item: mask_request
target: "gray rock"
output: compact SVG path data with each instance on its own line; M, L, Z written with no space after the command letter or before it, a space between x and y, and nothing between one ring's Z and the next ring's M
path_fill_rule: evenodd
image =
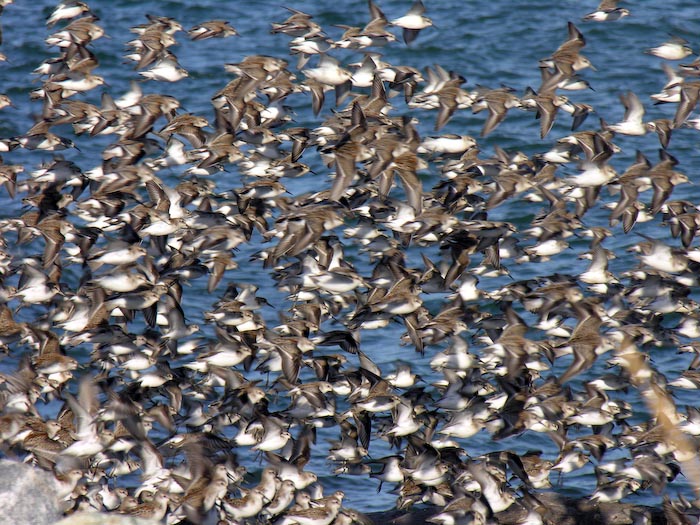
M15 525L49 525L62 517L57 494L58 484L52 473L18 462L6 460L0 460L0 516L3 523L11 523Z
M79 512L66 517L53 525L163 525L159 520L143 519L125 515L94 512Z

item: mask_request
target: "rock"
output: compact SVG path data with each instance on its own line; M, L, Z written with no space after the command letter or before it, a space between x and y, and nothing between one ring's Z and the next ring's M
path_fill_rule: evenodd
M49 525L62 517L57 494L58 484L52 473L18 462L7 460L0 460L0 514L3 523L11 523L15 525Z
M97 512L79 512L62 519L53 525L162 525L161 521L155 520L138 518L126 515L101 513Z

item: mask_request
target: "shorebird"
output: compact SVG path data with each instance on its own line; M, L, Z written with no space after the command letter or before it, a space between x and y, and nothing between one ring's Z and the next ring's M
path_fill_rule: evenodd
M409 388L414 386L417 381L421 380L420 376L412 372L411 364L398 362L396 365L395 371L386 375L386 381L391 384L395 388Z
M46 38L46 43L50 46L56 46L60 48L69 48L75 45L83 47L91 42L100 38L105 35L104 29L95 23L99 19L94 15L91 14L74 20L62 29Z
M339 513L341 506L341 500L333 495L323 506L317 507L312 507L307 509L291 510L274 523L277 525L290 525L295 523L299 525L330 525Z
M187 32L191 39L196 41L211 38L224 38L232 36L237 36L238 32L227 21L219 20L213 20L197 24L187 31Z
M125 514L139 518L144 519L163 520L167 514L170 501L169 495L163 492L157 492L153 498L153 500L140 503L136 501L130 506L125 505L126 499L122 501L118 511Z
M667 78L667 82L659 93L652 94L650 97L658 103L672 103L680 101L681 86L685 79L684 77L677 72L667 63L663 63L662 67Z
M623 119L620 123L606 125L606 129L613 132L628 135L644 135L647 131L647 126L642 121L644 114L644 108L636 94L630 91L620 95L620 99L625 108L625 113Z
M582 312L579 322L566 343L566 347L570 347L574 356L574 360L564 373L559 377L559 381L563 384L567 381L591 368L597 357L597 353L601 348L603 342L599 331L602 325L602 321L594 312Z
M486 109L489 111L489 115L481 131L480 135L484 137L491 133L504 119L508 110L514 107L521 107L522 104L517 96L513 94L513 90L509 88L501 88L497 89L486 89L476 97L472 109L472 113L478 113Z
M57 284L51 282L49 276L42 271L38 262L34 259L26 259L23 264L19 286L13 297L21 298L23 304L32 304L50 302L57 294L61 293L60 288Z
M83 2L74 0L65 0L67 1L60 2L54 9L49 16L46 22L47 27L50 27L61 21L69 20L82 15L90 10L89 6Z
M688 43L685 39L675 36L668 41L653 48L649 48L646 52L653 55L666 60L681 60L694 52L692 50L688 45Z
M602 0L596 10L583 16L583 21L593 21L598 22L613 21L630 15L629 9L617 7L619 0Z
M415 40L421 30L431 26L432 22L429 18L425 16L425 6L421 0L415 0L408 12L404 16L394 19L390 23L403 29L403 36L405 44L409 44Z
M540 120L540 138L543 138L550 132L555 120L556 114L560 108L565 108L569 103L567 97L556 95L554 91L540 89L539 94L534 92L530 87L526 95L520 99L521 106L529 109L534 108L536 112L536 118ZM576 108L569 110L572 114L576 112Z
M344 99L352 85L352 72L345 69L340 66L340 62L335 58L327 54L320 54L319 61L317 67L302 69L302 71L306 77L324 86L329 86L335 89L336 97L336 105L339 105Z
M430 364L431 368L439 371L445 369L461 370L466 371L478 364L478 361L475 355L468 352L469 348L467 342L460 337L454 337L446 350L439 352L431 359Z
M268 505L266 505L261 514L265 518L270 519L277 517L289 507L295 498L295 490L294 483L290 480L286 480L281 482L279 487Z
M462 154L476 145L476 140L468 135L447 134L435 137L426 137L417 148L416 153L441 154Z
M579 275L579 280L587 284L592 285L593 289L605 290L604 286L608 284L614 284L618 282L614 275L608 269L609 261L613 254L610 251L598 246L591 252L591 264L586 270Z
M470 461L467 465L467 469L473 478L479 484L482 494L486 500L490 509L494 513L499 513L509 508L515 501L515 497L507 488L503 488L495 476L489 472L484 463L479 463Z
M290 8L284 8L293 13L283 23L272 23L271 33L282 33L296 37L302 36L307 37L319 34L323 32L321 27L316 23L312 21L312 16L306 13Z
M673 128L679 128L687 120L689 115L693 112L697 105L700 94L700 81L685 81L680 86L680 100L673 121Z
M617 479L602 485L599 485L598 487L591 497L591 502L598 504L602 502L616 502L622 499L631 493L636 491L641 487L641 483L639 481L632 479L626 479Z
M116 265L106 273L99 275L93 277L92 282L109 292L117 292L121 293L132 292L139 288L143 288L154 284L151 278L147 274L147 269L140 272L133 272L129 271L135 266L123 265ZM116 257L123 256L127 258L143 255L143 250L133 245L131 245L121 253L117 253ZM136 267L137 271L142 268Z
M581 32L572 22L568 22L568 37L566 41L559 46L551 56L540 61L540 67L549 68L553 69L554 73L549 81L551 85L554 78L554 86L566 78L572 77L576 72L589 67L593 68L591 62L584 56L580 52L586 44L585 37Z
M484 406L471 406L460 412L453 415L438 432L445 435L463 438L467 438L475 435L485 427L486 420L492 416L489 410Z
M658 136L661 147L667 150L673 130L673 121L670 119L656 119L646 123L646 128L650 131L656 132Z
M146 71L140 71L139 74L146 78L151 80L171 82L176 82L190 75L185 69L181 67L175 55L165 50L150 69Z
M355 49L363 49L368 47L383 46L395 41L396 38L394 34L386 30L386 26L389 22L379 8L372 1L369 2L371 19L362 29L355 27L340 25L336 25L346 30L339 41L335 41L335 47Z
M688 260L684 250L674 250L672 247L657 239L648 238L646 242L640 243L638 249L641 254L639 257L642 262L650 267L663 272L672 273L679 273L684 271L688 266Z

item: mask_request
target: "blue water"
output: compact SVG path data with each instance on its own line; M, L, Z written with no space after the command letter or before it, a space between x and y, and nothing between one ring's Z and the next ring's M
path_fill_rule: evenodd
M597 68L581 72L594 89L568 93L573 101L592 104L596 110L580 129L598 129L598 117L610 122L621 121L624 109L618 98L623 91L634 90L646 108L645 120L674 117L675 105L653 105L649 96L659 91L666 82L660 59L643 52L674 34L688 39L696 47L700 26L696 2L648 1L628 4L633 15L617 22L601 24L581 22L581 17L596 7L597 1L532 1L493 2L425 0L434 27L424 30L409 47L399 41L382 49L383 60L420 69L436 64L465 76L468 89L480 84L494 88L505 84L521 95L528 86L536 88L541 80L537 61L548 56L567 38L567 21L575 22L587 38L583 52ZM226 19L239 31L240 37L192 42L182 33L176 34L179 44L171 49L190 76L177 83L140 82L144 93L172 94L181 101L181 110L212 118L211 97L233 77L221 67L257 53L287 58L289 36L269 34L270 22L284 20L289 13L275 2L102 1L89 2L108 35L92 45L101 65L93 72L104 77L109 85L77 97L99 105L103 90L117 97L128 90L130 82L142 79L125 57L125 43L136 36L128 28L146 22L145 13L172 17L187 28L209 19ZM5 8L1 19L5 39L0 49L9 59L0 65L0 91L9 94L15 106L0 111L0 138L18 136L30 128L42 104L29 100L28 93L41 85L32 70L57 51L43 43L50 31L43 24L54 3L19 1ZM558 139L569 133L570 117L560 114L549 136L539 139L539 124L532 113L514 109L494 132L478 141L483 159L493 154L494 146L531 155L547 151ZM338 438L337 429L321 430L308 469L316 472L327 491L343 488L348 506L367 511L391 508L396 500L386 487L374 497L377 482L364 477L335 476L326 460L328 440ZM382 330L362 332L361 347L384 371L392 371L397 360L410 361L428 386L440 377L429 368L429 361L444 345L428 347L423 357L402 341L403 325L394 323ZM255 284L274 307L260 311L271 327L292 303L276 288L270 272L248 258L263 247L257 234L250 245L243 245L235 256L240 268L228 272L216 293L222 293L229 281ZM545 262L522 264L505 262L512 277L481 278L479 288L491 292L511 281L561 273L576 275L586 269L588 262L577 257L588 249L588 241L572 239L570 249ZM333 2L294 1L288 6L310 13L333 39L343 32L333 24L364 25L368 19L366 1ZM627 249L643 240L635 232L657 236L678 247L659 217L650 223L639 224L626 236L618 225L604 245L617 254L609 269L618 276L639 266L639 258ZM669 150L681 162L677 168L697 184L683 184L674 190L673 198L699 202L697 130L675 129ZM485 431L459 443L472 457L494 450L544 450L544 456L554 460L558 452L548 437L530 432L495 443ZM213 337L213 329L201 317L218 299L206 293L206 277L193 280L182 305L189 322L202 325L204 337ZM610 161L620 173L633 162L637 149L655 161L659 146L655 133L640 137L616 136L615 143L623 150ZM301 178L282 181L292 195L329 187L329 172L312 149L301 159L313 169ZM543 207L516 197L489 212L489 219L510 222L524 230ZM101 152L115 137L76 138L79 149L59 152L86 171L99 165ZM692 357L668 346L652 350L652 364L671 381L687 367ZM294 126L314 127L330 114L333 97L330 93L320 117L312 116L308 95L293 95L286 102L294 108ZM486 115L459 110L441 132L478 136ZM25 165L21 179L55 156L49 152L17 150L3 155L4 162ZM561 492L584 496L596 487L591 466L563 477ZM436 112L410 110L398 96L391 100L394 115L413 114L421 121L417 127L422 136L432 135ZM603 189L599 202L583 219L585 227L608 226L609 211L602 204L618 200ZM211 178L220 192L241 187L246 182L233 165ZM0 189L0 218L14 217L26 209L20 198L11 199ZM345 238L347 256L364 276L371 270L368 258ZM15 248L13 236L8 235L8 250L16 262L41 250L41 242ZM612 394L633 404L635 424L649 418L637 392ZM403 15L411 3L395 0L377 2L389 19ZM674 390L677 406L698 404L694 391ZM439 170L434 166L420 174L425 190L439 182ZM67 286L75 286L82 270L75 264L65 269L63 279ZM333 52L345 65L363 58L359 51L337 50ZM571 382L577 390L585 379L606 371L602 357L588 374ZM425 304L435 313L447 299L443 295L424 295ZM393 452L377 437L369 448L372 458ZM629 497L630 501L656 504L660 497L648 491ZM180 170L163 170L158 175L172 187L179 182ZM43 307L23 308L17 318L28 320L46 313ZM690 482L680 475L666 490L688 492ZM411 247L407 261L416 268L421 268L420 248ZM17 354L0 361L5 372L16 368ZM558 177L577 173L574 165L559 168ZM569 357L556 362L553 374L567 368ZM57 402L43 408L47 416L55 416ZM479 333L472 327L462 335L470 339ZM439 257L435 246L425 251L435 260ZM9 276L4 285L16 286L16 276ZM479 354L480 342L472 340L472 351ZM700 299L696 286L691 288L691 299ZM60 135L69 136L72 130L63 125ZM261 466L249 460L248 467L253 472ZM523 245L533 244L519 232ZM673 326L678 318L671 317L665 324ZM290 70L295 70L295 58L290 58ZM334 232L343 240L342 226ZM649 202L650 192L641 197Z

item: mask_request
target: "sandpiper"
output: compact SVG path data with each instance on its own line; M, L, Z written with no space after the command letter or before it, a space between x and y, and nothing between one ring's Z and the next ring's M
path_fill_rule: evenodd
M425 7L421 0L415 0L408 12L403 16L391 21L391 24L402 28L404 41L407 45L413 42L418 35L420 31L432 25L432 21L425 15Z
M653 55L666 60L681 60L689 55L693 52L685 39L675 36L668 41L653 48L649 48L646 52Z
M628 135L643 135L647 132L647 127L642 121L644 114L644 108L636 94L630 91L620 95L620 99L625 107L625 113L623 119L620 123L607 125L605 129L618 133Z
M218 38L223 38L233 36L237 36L238 32L227 21L219 20L213 20L194 25L188 32L188 34L192 40L200 40L217 37Z
M583 16L583 21L592 21L599 22L619 20L619 19L630 15L629 9L617 7L619 0L602 0L596 10Z
M335 519L339 512L341 507L341 499L332 496L324 506L316 507L294 511L290 511L274 523L277 525L288 525L294 523L301 525L329 525Z

